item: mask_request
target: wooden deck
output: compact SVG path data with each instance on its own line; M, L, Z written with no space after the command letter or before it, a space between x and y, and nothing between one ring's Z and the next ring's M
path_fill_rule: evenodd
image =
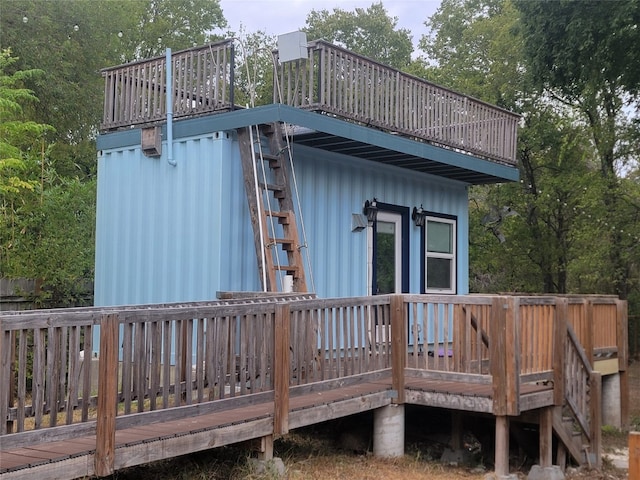
M72 478L112 473L123 468L248 440L281 436L293 429L382 407L391 404L414 404L496 416L496 426L525 414L533 414L549 420L558 437L570 443L573 433L559 431L563 415L573 414L572 428L579 428L580 440L599 453L599 379L571 324L579 324L580 335L590 336L596 351L606 348L620 360L622 374L626 368L625 348L626 304L610 297L515 297L393 295L343 299L282 299L259 303L233 302L16 312L0 315L0 383L12 386L1 395L0 475L4 478ZM82 361L79 351L92 351L92 337L99 326L100 356ZM611 336L593 337L594 329L616 332ZM568 454L578 458L585 453L567 445ZM496 458L496 471L504 468L504 457ZM541 457L552 459L541 441Z

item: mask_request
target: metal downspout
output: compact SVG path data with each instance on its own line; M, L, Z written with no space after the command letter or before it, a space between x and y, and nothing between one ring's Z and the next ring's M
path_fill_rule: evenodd
M167 160L170 165L175 166L177 165L177 161L173 157L173 90L172 67L172 54L170 48L166 48L166 100L167 122Z

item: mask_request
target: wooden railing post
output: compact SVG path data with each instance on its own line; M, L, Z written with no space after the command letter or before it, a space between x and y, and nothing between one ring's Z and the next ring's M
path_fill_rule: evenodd
M457 302L454 306L453 323L454 333L453 335L454 347L453 351L454 355L454 370L457 372L467 372L470 352L467 350L468 330L470 327L470 322L466 322L467 311L463 305Z
M553 349L552 354L554 398L554 405L559 406L563 405L564 401L565 375L565 356L567 340L568 304L568 298L562 297L556 299L556 307L553 328Z
M405 371L407 356L408 339L407 338L407 321L405 313L406 312L403 295L392 295L390 299L391 331L392 365L392 381L393 389L398 393L394 403L401 404L405 403Z
M602 404L601 373L593 371L589 376L589 408L590 442L591 450L595 456L595 467L599 469L602 465L601 450Z
M627 369L628 361L628 308L627 301L618 299L616 302L617 312L616 318L617 328L617 344L618 366L620 381L620 401L621 427L623 431L628 431L629 427L629 396L628 373Z
M0 320L0 385L9 385L12 381L12 375L11 371L12 361L12 336L11 331L2 329L2 320ZM12 423L7 420L8 409L11 402L11 388L2 388L0 391L0 434L4 434L11 433Z
M629 457L629 462L628 479L636 479L640 478L640 432L631 432L628 437Z
M102 317L100 323L100 345L99 358L96 436L95 471L98 477L114 474L115 456L115 435L117 408L117 399L119 327L119 322L117 314L107 314Z
M584 334L585 338L581 340L592 369L594 365L594 337L593 339L594 331L593 308L593 301L587 298L583 300L583 302L585 325Z
M290 332L290 305L287 303L276 303L275 308L274 344L274 435L280 435L288 433L289 429L288 423L289 417L289 392L290 358L290 347L291 343Z
M507 407L506 352L506 319L504 298L495 296L492 300L491 317L491 330L489 347L490 355L490 374L492 375L493 391L493 413L497 417L506 415Z
M505 334L506 338L505 347L505 373L506 403L507 415L520 415L520 366L521 354L520 331L520 304L519 297L512 296L505 299L504 309L505 321Z

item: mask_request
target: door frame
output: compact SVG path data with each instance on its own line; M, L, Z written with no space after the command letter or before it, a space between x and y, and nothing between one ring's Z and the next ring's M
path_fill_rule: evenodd
M396 293L409 293L409 281L410 277L409 272L410 258L409 243L410 221L410 208L381 202L377 202L378 211L378 215L386 213L394 214L400 216L400 228L398 233L400 234L401 256L400 262L401 272L401 291ZM376 283L376 264L375 260L376 250L375 240L377 231L377 218L367 229L367 264L368 268L367 283L367 295L374 295L373 287Z

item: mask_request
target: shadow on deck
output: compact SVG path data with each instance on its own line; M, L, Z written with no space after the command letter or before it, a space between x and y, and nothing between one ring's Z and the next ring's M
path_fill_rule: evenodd
M395 404L412 404L493 415L496 419L496 473L508 474L508 449L498 443L508 437L508 421L526 416L540 423L540 464L552 463L552 433L560 440L556 459L568 454L577 462L600 462L600 374L593 370L594 352L608 351L626 370L626 304L611 297L521 297L393 295L345 299L278 299L129 307L16 312L0 316L2 363L0 382L13 387L0 399L3 414L0 463L1 478L72 478L113 473L119 469L243 441L284 435L290 430ZM92 352L94 335L100 342L100 356L85 362L79 351ZM578 338L592 347L586 353Z

